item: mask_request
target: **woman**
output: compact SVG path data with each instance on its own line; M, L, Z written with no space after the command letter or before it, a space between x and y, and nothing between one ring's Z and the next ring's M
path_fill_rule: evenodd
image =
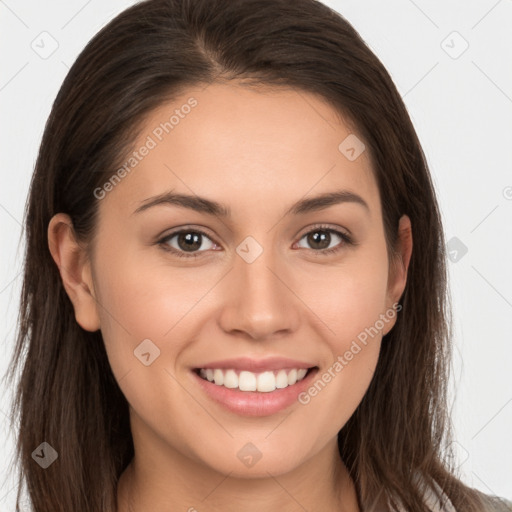
M22 470L35 511L251 510L436 511L512 510L510 504L467 487L456 476L449 462L450 423L446 405L446 382L450 354L444 240L437 202L425 158L407 112L386 70L344 18L313 0L146 0L124 11L95 36L74 64L62 86L46 126L31 187L26 220L27 246L20 328L14 364L23 368L15 406L20 416L19 452Z

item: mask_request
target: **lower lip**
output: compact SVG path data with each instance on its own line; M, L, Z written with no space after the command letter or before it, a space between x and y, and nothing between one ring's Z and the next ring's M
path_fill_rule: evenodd
M293 385L270 392L264 392L242 391L238 389L232 389L221 386L202 378L194 370L192 373L205 393L212 399L228 410L234 413L247 416L268 416L279 412L298 402L298 395L308 388L318 369L314 368L300 381Z

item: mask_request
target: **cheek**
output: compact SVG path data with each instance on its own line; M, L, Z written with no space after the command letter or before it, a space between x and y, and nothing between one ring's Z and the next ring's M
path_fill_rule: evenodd
M214 270L211 266L190 267L171 265L166 258L155 250L126 252L122 258L105 248L102 258L96 259L106 263L98 267L95 273L95 290L98 296L101 330L111 368L129 401L140 402L140 407L154 407L151 400L147 401L148 390L169 388L169 374L179 375L182 357L198 334L198 328L214 314L212 300L222 300L213 293L209 293L222 278L226 270L218 265ZM179 394L178 388L174 391Z
M385 313L388 275L388 264L385 250L375 251L366 250L355 253L339 266L320 266L311 273L311 269L305 269L301 279L297 279L297 293L306 305L320 320L333 354L343 354L349 347L351 341L376 324L381 314ZM379 324L378 331L383 327Z
M319 370L311 384L298 398L308 418L309 431L317 433L316 446L320 447L323 443L337 435L359 406L372 380L379 357L382 337L382 333L377 324L382 308L383 299L375 299L368 290L368 294L361 294L357 297L347 295L336 310L331 311L331 316L326 315L334 332L324 338L327 343L330 354L325 358L323 367Z
M394 316L385 317L388 270L386 252L382 250L365 253L361 251L355 259L335 269L331 267L327 273L315 272L315 279L304 279L300 292L302 297L307 297L307 304L321 321L320 327L325 334L323 338L330 353L325 359L323 368L319 371L313 384L305 392L299 400L308 410L312 428L325 429L322 425L329 425L329 432L324 432L327 436L336 434L348 420L361 401L373 377L378 360L383 330Z
M102 326L131 333L136 339L149 337L162 338L184 316L191 307L201 299L210 283L202 281L199 287L198 276L209 275L194 269L175 267L167 263L164 256L158 253L156 248L148 248L143 251L139 249L125 255L121 258L105 252L104 262L112 261L116 263L101 265L96 272L99 294L99 299L104 307L99 309L102 316Z
M136 352L143 341L148 347L153 357L164 350L163 340L172 337L174 328L200 298L197 286L193 286L193 278L188 279L178 278L169 267L164 268L162 264L140 256L125 254L120 258L106 251L97 260L103 263L97 266L95 274L95 288L101 325L101 331L112 368L116 377L121 377L129 370L140 365ZM172 352L181 350L177 338L172 345ZM165 352L169 351L170 346L165 346Z
M192 338L191 327L200 308L195 308L204 294L215 283L215 276L208 274L198 287L198 273L164 266L160 262L139 257L118 259L117 265L105 265L96 272L101 331L110 365L121 390L135 412L156 430L162 429L162 435L171 425L174 433L185 436L190 434L189 430L180 433L181 423L173 420L180 417L181 412L191 406L183 387L176 379L181 354ZM198 407L194 414L200 415L202 410Z

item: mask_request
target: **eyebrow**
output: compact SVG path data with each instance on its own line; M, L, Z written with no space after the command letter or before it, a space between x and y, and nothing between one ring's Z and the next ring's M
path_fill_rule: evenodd
M142 203L133 213L139 213L157 205L172 205L193 210L197 212L219 217L224 218L231 218L231 210L227 207L215 201L195 195L188 195L175 193L171 191L146 199ZM334 205L346 203L354 203L363 206L369 214L370 209L366 201L360 196L348 190L337 190L339 191L325 193L306 199L301 199L284 212L284 216L291 214L298 215L309 213L322 210Z

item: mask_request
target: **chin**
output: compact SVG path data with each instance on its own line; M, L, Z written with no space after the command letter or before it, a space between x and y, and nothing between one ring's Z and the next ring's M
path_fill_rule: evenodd
M215 471L222 474L227 475L231 478L250 479L268 478L270 476L276 476L288 473L297 468L300 462L294 458L290 460L289 453L285 458L281 452L275 450L272 455L258 454L255 451L253 457L246 455L240 454L240 458L236 453L231 457L224 453L222 460L210 461L203 461L203 463Z

